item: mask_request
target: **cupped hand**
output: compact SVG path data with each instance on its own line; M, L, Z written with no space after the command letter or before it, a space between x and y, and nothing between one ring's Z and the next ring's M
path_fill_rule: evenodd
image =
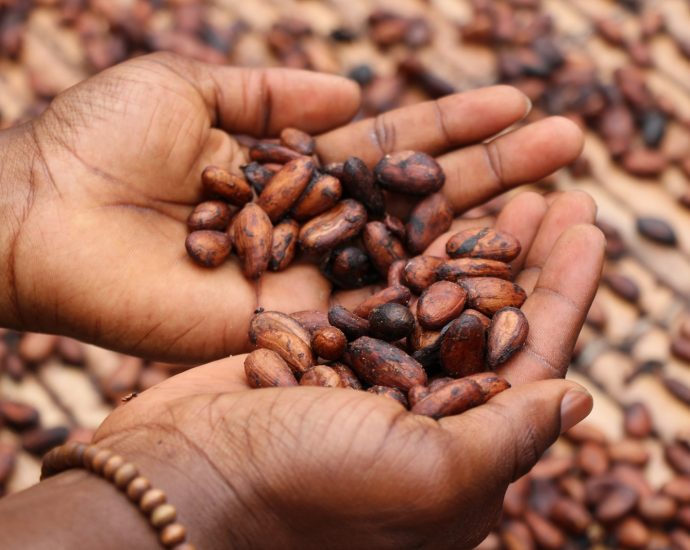
M331 287L314 266L299 263L281 273L265 275L258 283L246 281L235 259L212 271L196 266L185 254L186 218L202 195L200 173L209 163L236 170L246 161L245 153L231 134L271 137L290 125L318 135L317 148L324 163L358 155L372 166L384 153L409 148L435 154L447 173L445 192L458 214L514 186L538 179L573 160L579 154L583 137L573 124L560 118L547 119L483 143L524 117L529 103L519 91L501 86L461 94L383 114L376 118L345 125L358 110L359 94L356 84L339 77L281 69L244 69L205 65L162 53L131 60L101 73L58 96L43 115L15 132L21 145L14 149L29 165L12 211L4 235L7 295L3 297L3 324L23 329L62 333L129 353L173 361L202 362L245 350L248 320L256 307L286 311L327 308Z

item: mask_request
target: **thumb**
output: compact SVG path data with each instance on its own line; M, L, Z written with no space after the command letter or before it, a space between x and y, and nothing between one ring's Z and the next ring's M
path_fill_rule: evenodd
M506 485L522 476L532 468L544 452L560 435L585 418L592 409L592 397L583 387L576 383L564 380L548 380L521 385L503 392L483 405L457 416L445 418L439 421L443 427L457 437L468 463L479 465L473 472L476 477L486 476L490 482Z

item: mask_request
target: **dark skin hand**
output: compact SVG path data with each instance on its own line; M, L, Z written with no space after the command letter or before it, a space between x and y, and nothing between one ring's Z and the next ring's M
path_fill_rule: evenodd
M210 126L253 135L275 135L283 126L296 125L319 136L319 150L325 162L356 154L372 164L388 150L417 149L435 154L448 175L445 191L458 214L520 183L537 179L572 161L582 146L582 136L572 123L556 118L533 124L484 144L479 143L519 120L525 114L526 99L512 88L495 87L411 107L337 129L357 109L357 90L341 79L288 71L247 71L194 64L165 55L142 58L110 70L64 94L33 127L33 139L21 142L23 149L44 151L33 166L35 194L17 223L23 229L13 241L13 276L8 274L6 323L68 333L129 352L186 360L206 359L245 349L247 321L256 305L286 311L326 307L331 289L314 267L304 265L264 277L258 288L243 279L235 262L209 272L189 263L184 254L185 219L200 194L198 175L205 164L238 166L244 154L229 135ZM497 519L506 486L527 471L559 434L588 415L592 397L578 385L563 380L571 352L599 281L605 240L593 222L596 207L585 193L568 193L548 198L527 192L513 198L495 219L456 220L454 229L489 224L517 235L524 248L514 265L518 282L530 293L523 307L531 325L527 346L500 370L515 386L474 410L438 421L413 415L394 402L365 392L308 387L248 390L240 355L189 370L131 400L108 417L94 439L125 456L168 493L197 547L470 548L483 538ZM35 502L60 502L62 486L73 494L97 494L112 505L113 514L135 523L129 504L108 485L85 474L66 473L21 495L3 500L1 539L4 547L39 547L66 521L57 512L41 519L29 533L16 528L24 518L40 517ZM150 535L143 520L125 534L119 524L98 547L151 547ZM94 504L81 519L68 516L86 534L102 513ZM349 305L366 291L343 293L335 299ZM445 241L443 236L428 251L439 254Z

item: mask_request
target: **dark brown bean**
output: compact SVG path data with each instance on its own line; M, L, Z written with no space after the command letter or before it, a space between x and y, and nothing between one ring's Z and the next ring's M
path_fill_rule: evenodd
M248 183L241 177L231 173L224 169L214 166L207 166L202 173L202 183L205 190L212 196L218 196L236 206L242 206L252 200L253 196L252 190Z
M450 204L442 193L434 193L421 201L414 207L406 224L407 242L408 249L414 254L420 254L438 237L450 228L453 218L453 212Z
M355 340L369 333L370 328L368 320L357 315L351 312L342 306L337 305L330 308L328 312L328 319L330 324L340 329L346 336L348 340Z
M317 330L313 333L311 343L314 353L318 356L328 360L336 360L340 358L344 352L347 344L347 339L344 333L339 329L333 326L328 326Z
M410 290L406 287L387 287L373 294L362 302L355 308L354 313L359 316L366 319L374 308L387 303L396 303L406 305L409 303L411 296Z
M258 194L260 194L276 172L257 162L252 162L241 167L245 178Z
M442 169L435 159L426 153L411 151L402 151L385 155L377 164L374 171L379 183L384 189L395 192L414 195L426 195L439 191L445 182L445 176Z
M242 261L242 270L245 276L250 279L257 279L264 273L268 266L271 252L273 227L267 214L256 203L248 203L235 217L233 225L233 240L238 255Z
M486 331L480 320L474 316L463 314L457 319L450 323L441 341L440 354L441 365L446 372L452 375L461 377L481 372L485 367Z
M432 256L421 255L410 259L404 267L403 276L405 284L418 295L437 280L437 268L444 262L443 258Z
M415 323L414 317L410 310L404 305L396 303L386 303L372 309L369 314L368 318L372 336L388 341L395 341L408 336L413 331Z
M308 134L300 130L293 128L284 128L280 134L281 145L289 148L303 155L312 155L315 150L315 140Z
M376 181L373 173L362 160L356 157L350 157L345 162L343 166L343 173L341 181L345 190L350 196L364 205L368 211L374 215L383 215L385 208L385 200L383 192Z
M208 230L225 231L229 224L231 216L231 211L227 204L222 201L215 200L203 202L197 205L188 218L187 223L188 228L192 231L203 230Z
M460 316L464 308L467 297L467 293L465 289L458 284L447 281L439 281L434 283L425 290L420 297L417 304L417 319L422 326L427 329L440 329L452 320Z
M25 433L21 439L23 449L31 454L42 455L54 447L63 444L69 435L69 428L62 426L48 428L37 428Z
M381 275L386 276L391 265L396 261L406 259L407 255L403 245L397 238L393 236L384 223L379 221L374 221L366 224L362 233L362 241L367 252L373 263Z
M585 533L592 522L592 518L586 507L579 503L568 498L558 498L551 507L550 518L561 527L572 533L579 534Z
M523 304L526 299L526 293L521 287L514 283L493 277L472 277L461 280L461 284L468 292L467 306L472 309L475 309L486 315L491 316L501 309L508 307L513 307L518 308Z
M357 246L347 246L336 250L322 260L321 267L321 271L336 287L345 289L360 288L368 284L372 284L377 281L378 275L373 266L368 255Z
M271 251L268 268L273 271L280 271L288 267L292 262L295 257L299 230L299 226L296 221L287 219L281 222L273 228Z
M328 316L325 312L314 310L302 310L304 311L294 312L289 315L312 335L319 329L331 326L328 320Z
M303 156L300 153L282 145L268 142L260 142L250 148L249 152L251 160L263 163L273 163L284 164Z
M677 243L676 233L669 223L662 219L651 217L639 217L636 221L637 231L645 237L657 243L669 246L675 246Z
M314 161L307 157L300 157L289 162L278 172L273 176L259 196L257 203L266 213L273 224L284 217L300 197L311 179L314 168Z
M476 228L462 231L451 236L446 245L446 251L451 258L472 257L507 262L514 260L520 254L521 246L518 240L511 235L489 228Z
M327 174L323 174L315 173L302 194L292 208L292 214L298 221L304 221L327 211L336 205L342 194L342 186L339 180L334 177Z
M328 211L312 219L301 227L299 238L301 248L307 252L320 253L335 248L358 234L366 224L367 218L366 211L360 203L347 198Z
M28 404L15 401L5 400L0 400L0 422L4 421L8 426L16 430L21 430L33 427L37 425L39 420L39 411L34 407Z
M230 238L225 232L206 230L194 231L188 235L185 241L185 247L190 257L198 264L205 267L218 267L227 259L230 254L232 245Z
M680 380L676 378L673 378L665 375L662 379L665 387L675 398L689 406L690 404L690 387Z
M436 273L439 280L445 280L455 282L464 277L495 277L510 280L512 276L510 265L500 261L477 258L459 258L445 261L438 266Z

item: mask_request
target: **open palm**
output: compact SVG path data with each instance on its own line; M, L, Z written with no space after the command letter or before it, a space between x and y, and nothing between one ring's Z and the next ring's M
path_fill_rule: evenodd
M553 117L482 144L487 139L524 117L527 100L513 88L498 87L452 96L343 126L358 111L359 93L355 84L337 77L281 69L255 70L203 65L165 54L154 54L116 66L61 94L44 114L24 129L36 154L30 179L32 187L10 255L13 271L12 324L26 329L62 332L109 347L156 358L192 362L208 360L245 350L248 320L256 307L286 311L327 307L332 288L313 265L296 264L280 274L267 274L258 283L245 280L235 259L212 271L195 266L184 254L185 219L201 196L200 173L208 163L236 169L246 161L245 153L231 134L271 137L288 125L319 135L316 147L324 163L355 155L372 164L389 150L416 149L435 154L447 173L445 192L458 214L520 183L538 179L576 158L581 147L581 134L570 122ZM530 195L527 200L533 205L542 200Z

